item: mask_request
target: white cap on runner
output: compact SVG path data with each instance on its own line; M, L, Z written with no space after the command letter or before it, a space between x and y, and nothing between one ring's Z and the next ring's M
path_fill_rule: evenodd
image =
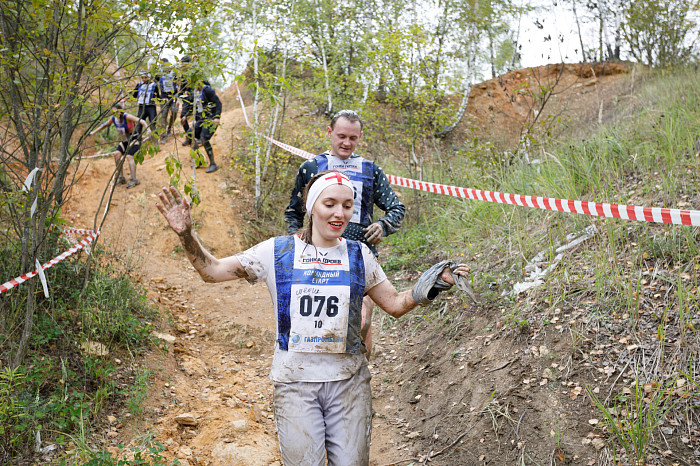
M306 211L310 217L313 206L323 190L332 185L342 185L346 186L352 190L354 195L354 189L351 182L347 176L339 172L333 172L326 175L317 180L309 189L306 202Z

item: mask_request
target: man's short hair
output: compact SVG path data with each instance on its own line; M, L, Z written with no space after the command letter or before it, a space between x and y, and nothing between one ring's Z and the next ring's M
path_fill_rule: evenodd
M358 113L352 110L346 109L335 113L330 122L330 128L333 129L337 121L341 117L346 119L350 122L359 122L361 130L363 129L363 123Z

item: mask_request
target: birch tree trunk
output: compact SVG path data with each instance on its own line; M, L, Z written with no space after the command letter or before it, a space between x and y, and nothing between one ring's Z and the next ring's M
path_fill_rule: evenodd
M257 2L253 0L253 25L252 29L254 48L253 54L254 62L255 90L255 94L253 102L253 130L254 132L252 142L254 146L255 156L255 205L257 211L260 208L261 200L261 174L260 151L260 147L258 139L258 111L259 93L260 89L259 84L259 79L257 33Z
M317 7L315 10L316 20L319 27L320 34L319 41L321 51L323 71L324 71L325 88L327 95L327 107L325 113L329 115L331 114L333 107L331 90L330 89L328 68L327 61L327 57L324 44L326 40L325 28L321 22L319 14L320 7L319 0L315 1Z
M468 54L466 65L465 80L466 81L462 99L460 105L453 121L435 134L435 137L440 138L444 137L458 125L466 112L470 93L473 83L473 78L475 70L475 65L478 43L476 31L476 24L472 23L469 34L471 49ZM479 6L479 2L477 1L474 6L474 12L478 12Z
M275 137L275 130L277 124L283 91L283 83L279 87L279 92L275 100L275 105L274 116L270 125L268 135L271 139ZM288 56L288 47L289 41L284 38L284 47L281 77L281 82L284 83L286 76L286 68ZM269 159L272 151L273 145L271 142L267 141L265 158L262 176L265 177L269 163ZM285 16L284 26L285 32L288 25L287 16ZM294 15L294 3L292 6L290 15Z
M523 11L524 0L521 0L521 5L520 12L518 16L518 26L517 31L513 45L514 45L512 58L511 59L510 70L515 69L516 63L518 59L519 55L518 48L519 50L519 38L521 30L521 23Z
M576 0L572 0L572 9L574 16L576 24L580 43L582 58L582 62L586 62L587 60L581 30L579 18L577 13L576 4Z

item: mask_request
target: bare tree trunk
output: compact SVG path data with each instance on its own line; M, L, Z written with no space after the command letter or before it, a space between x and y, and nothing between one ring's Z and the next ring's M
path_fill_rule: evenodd
M253 33L254 53L255 94L253 104L253 126L254 130L253 141L255 153L255 207L257 211L260 208L261 200L261 175L260 152L260 147L258 141L258 118L259 86L259 79L257 39L257 6L255 0L253 1Z
M604 40L603 41L604 32L604 21L602 12L599 8L599 61L604 61L604 44L603 46Z
M34 97L33 116L30 117L34 127L31 131L32 136L29 154L25 166L29 174L36 168L42 169L50 159L51 123L53 102L51 101L52 77L52 61L47 57L40 62L42 75L38 76L36 81L37 91ZM32 270L43 251L44 226L50 204L50 199L42 199L42 176L40 171L35 174L33 182L28 190L29 206L24 208L23 218L22 251L21 266L22 270ZM28 284L24 320L21 337L12 363L14 367L21 365L26 355L33 328L36 308L36 280L30 280ZM58 25L60 18L60 6L56 2L53 12L52 25L47 32L43 46L51 53L55 52L55 40L58 33ZM16 97L20 94L16 83L12 83L11 88ZM22 102L13 100L13 106L17 109L22 108ZM48 111L44 125L42 125L42 113ZM66 106L65 113L70 115L70 105ZM22 116L18 114L18 122L21 126ZM75 91L75 86L71 86L70 91Z
M20 340L19 345L12 362L12 367L16 368L21 365L27 353L29 341L33 327L34 315L36 304L35 292L37 283L36 280L31 280L27 282L27 299L25 307L25 312L24 323Z
M493 35L491 28L487 28L488 37L489 41L489 45L490 61L492 78L496 78L495 56L494 52Z
M587 60L581 30L579 18L577 13L576 4L576 0L572 0L572 8L576 24L580 43L582 58L582 62L586 62Z
M328 116L332 113L333 105L332 100L332 96L329 81L329 77L326 53L324 43L326 39L325 29L321 23L319 13L320 6L317 0L316 0L316 4L317 8L315 10L317 23L319 27L320 33L319 44L320 44L322 59L322 64L324 72L325 88L327 95L327 107L325 112Z
M281 103L284 98L284 86L282 83L279 88L279 92L276 99L275 106L274 116L271 123L269 133L269 138L275 138L275 131L277 127L280 107L281 107ZM286 65L287 65L289 46L288 48L289 41L284 38L283 37L284 47L281 78L281 82L284 83L286 79ZM262 176L265 177L268 168L269 160L273 147L271 142L267 141L265 160ZM292 3L289 16L285 15L284 26L283 26L286 33L288 26L287 18L294 15L296 3Z
M281 85L280 87L280 91L276 99L274 115L270 125L269 136L270 138L274 138L277 125L283 90ZM270 156L272 151L273 145L268 140L266 150L265 159L262 176L265 177L267 170ZM286 77L286 69L288 49L287 45L288 41L285 41L285 45L283 58L281 78L282 82L284 82Z
M476 50L478 46L478 41L476 35L476 26L472 25L469 36L472 43L472 50L469 52L467 60L467 69L465 75L466 84L464 90L463 97L453 122L440 130L439 132L435 134L435 137L440 138L445 136L457 126L463 117L466 111L469 97L472 86L472 82L475 70ZM478 11L478 0L474 7L475 11Z
M519 56L520 55L518 51L519 47L519 37L521 29L521 23L523 12L522 8L525 0L521 0L521 6L520 13L518 19L518 26L516 36L513 42L514 47L513 51L513 55L511 59L510 70L514 69Z
M440 130L435 136L436 138L440 138L444 137L456 127L462 119L466 111L468 103L470 92L472 87L472 83L470 81L465 88L460 106L452 123Z

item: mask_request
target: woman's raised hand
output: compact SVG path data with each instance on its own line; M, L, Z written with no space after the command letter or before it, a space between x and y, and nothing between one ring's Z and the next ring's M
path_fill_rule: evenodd
M162 204L155 204L162 215L165 217L173 231L180 236L191 231L192 225L192 220L190 210L190 205L188 201L182 197L175 187L163 187L161 192L158 195Z

